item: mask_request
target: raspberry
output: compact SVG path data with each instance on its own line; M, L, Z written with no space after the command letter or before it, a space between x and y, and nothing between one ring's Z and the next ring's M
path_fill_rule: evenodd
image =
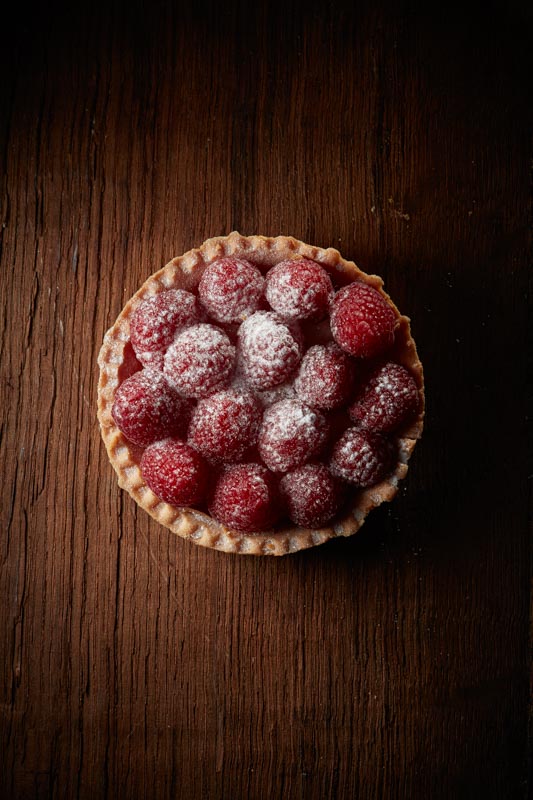
M389 362L373 372L368 381L361 390L349 410L350 418L362 427L385 433L391 432L412 417L416 412L419 406L419 398L418 389L414 379L407 369L397 364Z
M312 406L325 409L331 409L336 408L346 403L353 389L354 383L354 366L349 356L334 343L312 346L303 357L295 384L296 393L304 401Z
M287 506L290 519L296 524L312 528L319 528L325 525L335 516L342 502L344 493L342 483L333 477L325 465L321 464L307 464L287 474L280 480L280 490Z
M210 512L215 519L227 526L241 531L252 532L264 530L272 526L280 517L282 512L279 494L275 478L264 466L257 464L238 464L227 469L221 476L216 485L210 506Z
M200 400L193 414L189 430L188 441L209 460L230 462L239 461L256 442L261 422L262 410L260 403L251 393L227 390L212 395L205 399Z
M233 257L224 257L216 260L207 266L199 283L198 292L202 303L213 319L222 323L240 322L258 309L264 286L264 279L260 271L246 260Z
M143 369L125 380L117 389L111 413L118 428L130 441L141 446L145 446L159 439L184 433L186 421L184 402L161 373L148 369Z
M188 397L202 398L225 386L229 381L233 370L235 358L235 349L224 332L211 324L199 324L187 328L180 333L165 354L164 372L170 381L180 393Z
M133 314L130 327L131 342L138 357L147 366L154 365L150 361L150 354L143 360L143 354L163 353L172 342L175 336L183 327L200 322L202 318L202 311L195 296L188 291L177 289L170 289L162 292L141 302Z
M330 463L330 468L333 475L363 488L372 486L380 481L392 467L393 461L393 448L390 442L379 434L353 428L348 428L335 445Z
M385 299L376 289L364 283L356 282L340 290L333 299L331 311L331 328L334 338L341 347L353 356L365 358L377 357L393 344L396 315Z
M328 433L328 425L324 416L298 400L287 399L278 402L265 410L258 444L260 456L268 468L275 472L286 472L295 468L318 455L326 442Z
M282 261L267 273L265 293L270 306L285 319L311 319L317 322L326 316L330 300L333 294L333 288L330 277L324 269L316 263L308 259Z
M278 315L272 312L256 312L243 322L239 330L238 342L239 364L245 378L253 388L261 390L269 389L287 380L298 364L302 355L302 339L297 323L286 323Z
M141 463L141 472L146 483L150 488L161 500L174 505L198 505L206 499L209 479L209 468L207 463L200 454L187 444L177 439L168 438L151 444L143 453Z

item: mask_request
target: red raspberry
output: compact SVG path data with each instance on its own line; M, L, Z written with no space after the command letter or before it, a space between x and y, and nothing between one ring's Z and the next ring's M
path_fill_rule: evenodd
M213 517L228 527L247 532L261 531L271 527L282 515L281 503L275 478L264 466L257 464L238 464L227 469L218 480L209 509Z
M354 365L349 356L334 343L312 346L303 357L295 384L296 392L301 399L312 406L325 409L331 409L336 408L346 403L354 388Z
M140 360L147 366L156 366L150 359L150 354L163 353L173 341L175 336L183 327L200 322L202 318L202 311L195 296L188 291L177 289L170 289L162 292L141 302L134 312L130 323L130 336L133 347ZM148 354L147 359L143 358L143 354Z
M379 434L353 428L348 428L335 445L330 464L330 468L333 475L363 488L372 486L380 481L393 466L393 448L390 442Z
M343 499L343 487L340 481L334 478L324 464L307 464L287 474L280 480L280 491L286 503L290 519L297 525L313 528L320 528L330 522L337 512Z
M233 257L224 257L216 260L207 266L203 273L198 289L200 299L212 318L222 323L240 322L258 309L264 286L264 279L260 271L246 260Z
M381 294L374 288L364 283L356 282L340 290L333 299L331 311L331 328L334 338L341 347L353 356L365 358L377 357L393 344L396 318L394 311Z
M286 399L278 402L265 410L258 445L261 458L268 468L275 472L286 472L295 468L318 455L326 443L329 430L326 418L318 411L314 410L299 400Z
M227 385L231 377L235 359L235 349L224 332L211 324L199 324L187 328L180 333L165 354L164 372L170 381L180 393L188 397L205 397Z
M182 434L186 425L185 405L183 401L161 373L148 369L143 369L125 380L117 389L111 413L118 428L131 442L141 446L145 446L159 439Z
M163 501L175 505L199 505L206 499L209 480L209 466L202 456L191 447L180 440L168 438L152 444L144 450L141 460L141 472L146 483L154 493Z
M241 392L227 390L212 395L205 399L200 400L193 414L189 430L188 441L209 460L230 462L239 461L256 442L261 422L262 410L260 403L250 392Z
M267 273L265 293L270 306L285 319L311 319L318 322L327 315L330 300L333 294L333 288L331 280L326 271L316 263L308 259L282 261Z
M245 378L253 388L263 390L271 388L284 382L292 373L300 361L302 354L302 339L297 323L286 323L274 312L256 312L243 322L239 330L238 341L239 364Z
M385 433L392 431L411 418L416 412L419 406L419 395L417 386L414 379L407 369L397 364L389 362L373 372L368 381L362 388L349 410L351 419L362 427Z

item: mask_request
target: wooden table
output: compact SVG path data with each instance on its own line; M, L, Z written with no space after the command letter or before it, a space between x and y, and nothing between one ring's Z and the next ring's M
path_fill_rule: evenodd
M529 576L531 550L526 501L526 304L530 143L527 104L531 18L526 3L451 6L430 12L409 3L229 3L191 3L19 7L2 33L2 209L1 516L1 798L217 798L221 800L513 798L528 797L527 741ZM376 271L411 323L427 373L428 425L398 499L373 514L360 534L292 557L256 559L203 550L159 527L118 488L99 436L95 405L98 352L103 335L140 282L175 255L232 228L245 233L290 234L315 244L336 247L367 271Z

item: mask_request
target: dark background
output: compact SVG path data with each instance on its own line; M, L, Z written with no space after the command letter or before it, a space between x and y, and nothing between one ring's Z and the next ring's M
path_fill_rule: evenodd
M528 526L525 435L527 286L531 261L530 219L532 18L528 3L439 4L300 2L159 4L19 5L3 20L1 38L1 306L0 459L2 478L0 558L0 796L4 798L379 799L531 798L528 776L528 636L531 542ZM336 247L366 271L379 273L401 310L410 315L427 379L427 428L397 500L373 513L358 536L283 559L238 557L198 548L160 528L118 488L96 425L97 354L103 337L126 301L152 271L206 238L236 229L243 233L290 234L316 245Z

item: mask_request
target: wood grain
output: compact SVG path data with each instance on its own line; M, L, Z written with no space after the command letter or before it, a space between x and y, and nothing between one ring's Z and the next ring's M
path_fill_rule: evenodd
M2 537L0 541L1 797L6 798L408 798L527 798L528 613L531 547L526 494L526 359L530 138L529 89L531 16L521 3L449 6L430 12L411 3L226 5L193 3L20 7L2 33L1 387ZM378 271L401 310L410 315L428 379L428 425L402 492L390 507L376 511L357 537L283 559L248 559L199 549L159 528L117 488L96 424L96 358L102 337L127 299L152 271L195 244L233 229L270 235L286 233L322 246L335 246L367 271Z

